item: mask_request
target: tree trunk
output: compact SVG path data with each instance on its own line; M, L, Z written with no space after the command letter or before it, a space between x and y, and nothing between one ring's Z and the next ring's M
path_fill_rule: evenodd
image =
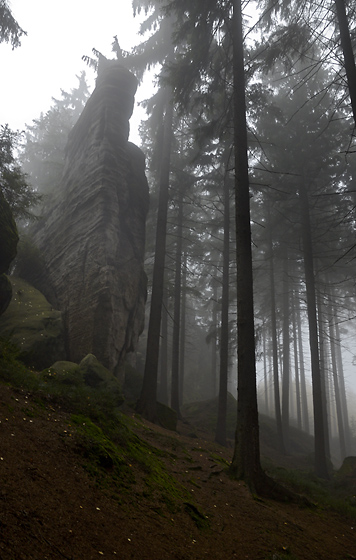
M329 303L329 334L333 377L334 385L335 400L337 420L338 431L340 450L340 456L341 462L346 456L346 447L344 427L343 420L343 416L340 393L337 366L335 343L335 320L331 303Z
M217 394L217 390L216 386L217 382L217 346L218 316L217 312L218 300L218 286L217 281L213 276L212 281L213 289L212 304L213 302L212 316L212 325L211 348L211 390L213 399Z
M336 10L340 33L341 44L343 53L348 86L355 127L356 125L356 70L352 44L349 29L347 16L345 6L345 0L335 0Z
M160 355L160 381L158 389L158 400L167 406L169 404L168 393L168 296L167 291L165 288L163 297L162 314L161 334Z
M226 436L227 397L228 369L229 337L229 259L230 211L229 181L225 175L224 184L224 233L223 256L222 302L221 321L220 356L219 394L218 401L218 414L215 441L220 444L225 446L227 445Z
M270 273L270 287L271 293L270 297L271 303L271 328L272 350L273 372L274 401L275 403L275 416L276 422L278 443L279 449L282 454L286 454L284 439L282 421L280 397L279 378L278 355L277 323L276 316L275 285L274 263L273 244L272 240L271 219L269 202L267 199L267 219L269 226L268 233Z
M295 308L295 294L293 291L292 304L292 309L291 309L293 325L293 339L294 361L295 378L296 396L297 423L298 430L302 430L301 402L300 387L299 371L298 356L298 351L297 328Z
M299 192L301 211L303 250L305 275L307 298L307 305L309 328L309 337L311 357L311 363L313 390L314 428L315 452L315 471L317 475L322 478L329 479L329 474L327 462L326 445L326 440L323 409L325 405L322 398L323 391L319 359L318 334L317 324L314 270L311 229L308 196L304 180L300 184Z
M142 390L135 410L154 423L158 420L156 403L157 397L157 377L159 354L159 345L164 279L167 223L169 187L170 161L172 138L173 112L172 91L167 87L166 96L166 105L163 135L164 139L159 182L159 194L155 252L150 313L147 342L146 358Z
M180 344L179 371L179 400L180 404L183 404L184 396L184 387L185 365L185 352L186 330L186 311L187 271L187 252L185 251L183 256L182 273L182 287L181 294L182 292L181 313L181 321Z
M324 314L320 290L319 288L317 300L318 321L320 356L320 369L322 384L322 397L324 405L323 409L325 433L326 456L330 459L331 456L330 451L330 415L329 411L330 393L328 389L328 378L326 368L327 359L326 352L326 345L325 343L326 335L324 327Z
M346 451L347 457L351 452L351 437L349 420L347 399L346 392L343 365L341 349L341 344L340 331L338 321L335 321L336 352L337 364L337 368L339 379L339 384L343 415L343 420L345 433L345 437Z
M289 413L290 391L290 347L289 324L290 320L289 311L289 281L288 258L288 252L286 246L283 255L283 358L282 381L282 424L284 444L287 451L289 447Z
M173 330L172 363L171 403L172 409L176 411L178 419L181 417L180 411L179 394L179 369L180 347L180 324L181 302L181 281L182 259L182 238L183 216L183 194L181 188L179 192L178 207L177 242L176 245L175 280L174 295L174 307Z
M300 309L300 301L298 298L297 302L296 313L297 322L298 344L298 349L300 369L301 398L301 402L303 425L303 429L308 433L310 433L309 417L308 402L307 394L305 373L304 360L303 339L302 334L302 325Z
M244 61L242 23L241 4L240 0L234 0L232 24L233 32L234 120L235 181L236 216L237 289L238 331L238 410L235 447L231 469L235 476L246 481L251 489L258 492L263 491L264 475L260 462L259 431L256 382L255 347L252 261L248 165Z
M264 325L263 332L263 358L264 376L264 380L265 402L265 414L269 416L269 394L268 377L267 356L266 331L266 329Z

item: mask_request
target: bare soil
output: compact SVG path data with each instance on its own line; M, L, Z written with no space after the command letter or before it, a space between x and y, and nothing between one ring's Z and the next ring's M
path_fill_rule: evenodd
M356 559L356 522L319 507L306 507L253 497L244 484L230 479L222 461L230 461L232 452L215 444L207 433L195 431L196 437L190 437L193 428L180 422L177 434L137 419L134 429L141 438L166 452L163 458L167 469L189 492L188 497L174 508L160 502L156 494L146 493L140 481L119 497L112 486L100 487L84 466L75 444L75 430L71 423L70 416L51 404L40 406L25 392L0 384L0 560L88 560L101 558L127 560L131 559L148 560L248 559L255 560L337 560Z

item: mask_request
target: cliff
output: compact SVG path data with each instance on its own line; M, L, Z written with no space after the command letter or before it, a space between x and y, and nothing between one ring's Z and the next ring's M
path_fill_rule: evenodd
M66 335L67 359L78 363L86 354L94 354L101 363L117 375L127 353L133 351L143 326L146 291L146 276L143 269L145 238L145 224L148 207L148 188L145 172L144 156L140 149L128 141L130 119L133 109L137 80L130 72L115 62L110 62L99 74L96 87L69 137L66 153L66 160L61 187L41 222L35 227L34 240L43 257L44 269L36 284L51 302L63 312Z

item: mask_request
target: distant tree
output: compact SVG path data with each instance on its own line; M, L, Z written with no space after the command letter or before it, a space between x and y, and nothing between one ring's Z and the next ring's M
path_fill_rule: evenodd
M61 90L61 99L52 98L53 104L46 113L42 113L38 119L34 119L31 125L27 125L21 151L21 161L23 169L27 173L32 186L40 193L46 195L55 191L59 183L64 165L65 149L69 133L80 115L89 96L85 72L77 76L78 85L69 92Z
M12 131L7 125L0 127L0 188L6 200L10 206L15 219L23 219L27 220L35 218L30 208L39 203L41 198L39 194L33 191L29 185L25 174L18 163L14 154L20 139L20 133Z
M0 0L0 43L3 42L10 43L13 49L21 45L20 39L22 35L28 35L20 26L13 16L8 4L8 0Z

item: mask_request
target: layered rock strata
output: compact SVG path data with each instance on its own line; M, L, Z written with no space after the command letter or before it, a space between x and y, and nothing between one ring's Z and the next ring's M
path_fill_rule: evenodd
M143 326L146 291L146 276L143 269L145 237L145 222L148 209L148 188L145 172L144 156L140 149L128 141L129 127L137 84L136 77L117 63L113 62L101 69L96 86L69 138L66 153L66 160L61 187L44 219L36 227L34 239L43 256L45 269L37 284L47 297L64 315L68 359L77 363L88 354L94 354L100 362L112 372L118 373L128 352L133 351Z

